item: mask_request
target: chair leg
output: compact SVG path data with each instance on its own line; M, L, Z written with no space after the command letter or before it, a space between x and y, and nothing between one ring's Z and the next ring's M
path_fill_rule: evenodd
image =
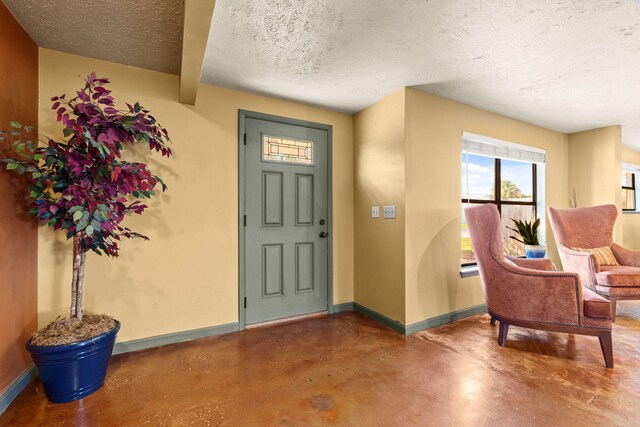
M608 368L612 368L614 367L611 331L603 332L598 336L606 367Z
M499 345L504 347L506 344L507 337L509 328L509 324L504 321L505 320L500 320L499 330L498 343Z
M492 314L491 317L490 323L491 325L495 325L496 323L496 319Z
M617 300L613 298L610 299L611 308L612 322L614 322L615 324L616 316Z

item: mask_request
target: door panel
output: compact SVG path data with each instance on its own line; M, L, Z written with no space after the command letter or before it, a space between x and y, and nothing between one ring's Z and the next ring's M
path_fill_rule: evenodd
M263 226L280 227L283 225L282 213L283 209L283 174L279 172L275 172L263 171L262 188L263 188L262 201Z
M328 226L327 155L328 136L326 130L280 123L248 117L245 121L246 143L244 160L246 225L244 236L245 269L246 323L248 324L320 311L327 310L328 278Z
M296 226L313 226L314 194L313 195L314 190L313 175L305 174L296 174L295 178L296 188L295 196L296 202Z
M314 245L313 241L308 243L295 243L296 254L296 293L313 291L314 287L313 285L314 279Z
M283 244L270 244L268 245L262 245L263 256L262 263L262 275L263 291L262 296L265 297L281 296L284 292L283 285Z

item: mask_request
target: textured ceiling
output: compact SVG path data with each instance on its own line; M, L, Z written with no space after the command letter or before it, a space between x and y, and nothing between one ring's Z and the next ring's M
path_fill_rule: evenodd
M635 0L600 1L592 0L384 0L217 0L201 79L207 82L305 102L347 112L356 112L403 86L411 86L441 96L563 132L571 132L615 124L622 124L624 144L640 149L640 3Z
M182 44L183 0L39 0L2 0L24 28L39 46L71 53L178 75L180 69Z

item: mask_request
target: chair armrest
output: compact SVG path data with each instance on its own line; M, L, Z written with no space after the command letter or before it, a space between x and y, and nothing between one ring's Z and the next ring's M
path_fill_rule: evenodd
M554 271L554 266L550 259L545 258L541 259L520 258L508 256L506 258L515 264L520 267L534 270L547 271Z
M483 273L483 279L489 282L484 286L488 309L497 315L517 320L572 326L580 326L582 317L582 289L579 275L572 273L534 270L520 267L507 262L502 258L498 263L498 267Z
M615 243L614 243L611 248L614 255L617 261L620 265L627 266L640 267L640 251L627 249Z
M560 244L557 244L562 261L564 271L567 272L577 273L580 277L582 285L594 291L597 283L595 274L599 272L599 267L594 254L586 252L580 252L574 251L567 247Z

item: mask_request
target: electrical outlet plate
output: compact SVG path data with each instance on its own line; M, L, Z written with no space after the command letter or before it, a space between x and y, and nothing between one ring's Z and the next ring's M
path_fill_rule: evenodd
M395 204L390 206L384 206L383 208L383 212L384 218L388 219L392 219L396 218L396 208Z
M372 206L371 213L371 217L374 218L379 218L380 216L380 207L378 206Z

